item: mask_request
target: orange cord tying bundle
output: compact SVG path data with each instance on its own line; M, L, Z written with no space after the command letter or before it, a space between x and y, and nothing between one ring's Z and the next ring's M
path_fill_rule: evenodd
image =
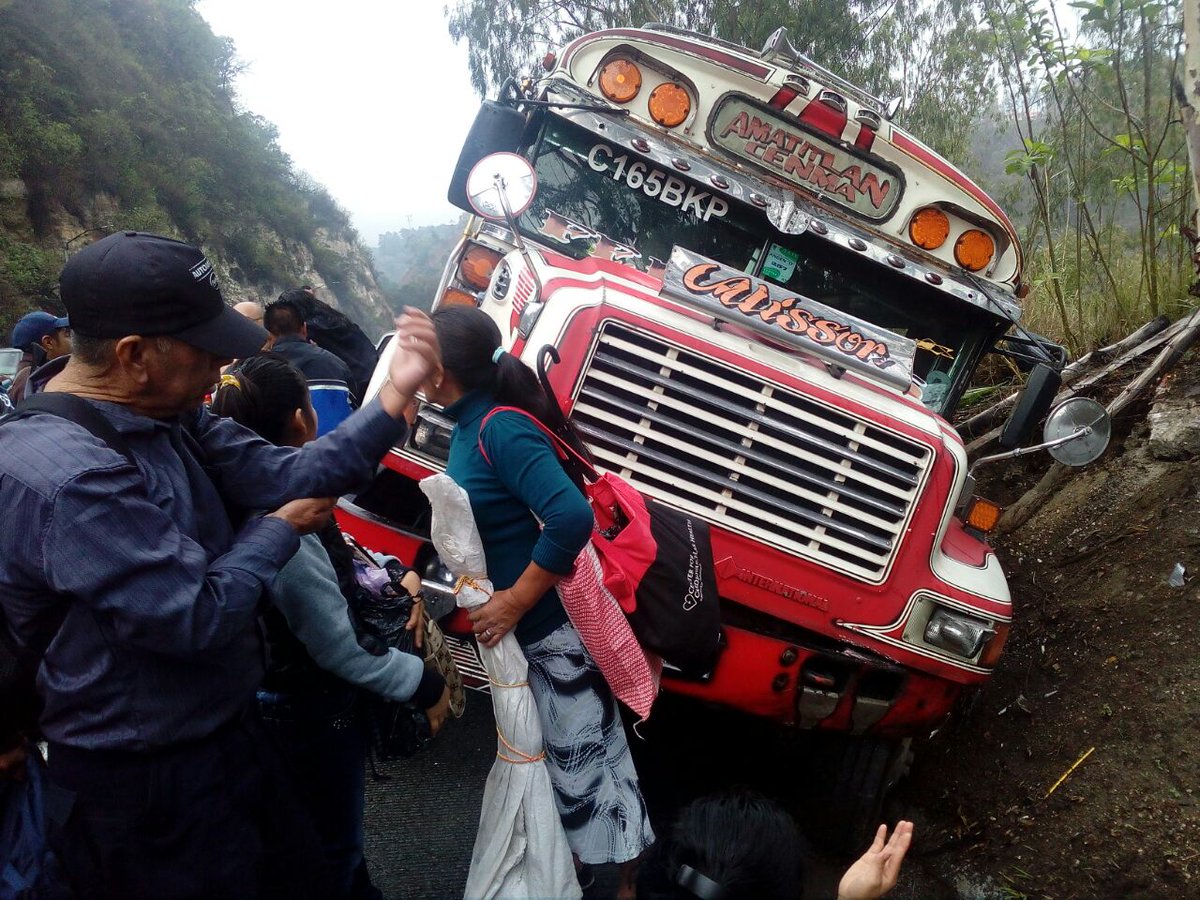
M503 746L517 756L522 757L519 759L513 759L505 756L499 751L497 751L497 757L507 762L515 764L523 764L541 761L545 758L545 752L543 751L534 756L530 756L524 753L512 745L504 736L498 727L496 731L498 737Z
M528 687L530 682L526 681L512 683L507 683L495 681L489 677L489 682L492 686L506 688L511 688Z
M489 597L493 596L483 589L477 581L469 576L464 575L458 578L453 589L453 593L458 594L464 586L470 587L485 594Z

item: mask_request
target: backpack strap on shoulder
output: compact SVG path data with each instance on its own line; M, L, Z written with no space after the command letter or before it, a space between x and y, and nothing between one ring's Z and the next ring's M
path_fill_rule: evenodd
M594 481L598 476L593 466L560 436L552 431L536 417L526 410L511 406L500 406L492 409L484 418L480 425L478 441L479 450L486 462L491 466L491 461L482 442L483 429L491 418L499 412L512 412L523 416L533 422L551 441L560 459L565 461L572 458L581 466L589 481Z
M59 392L49 393L43 392L28 397L19 403L12 414L4 419L4 424L38 414L51 414L75 423L90 433L107 446L119 453L136 469L136 462L127 440L91 403L73 394Z

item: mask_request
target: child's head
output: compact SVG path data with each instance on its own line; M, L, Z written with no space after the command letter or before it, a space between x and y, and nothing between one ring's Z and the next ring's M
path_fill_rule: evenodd
M804 843L790 815L772 800L751 791L736 791L697 799L681 811L667 838L654 849L639 873L638 900L781 900L796 900L801 896L804 882Z
M210 406L215 414L231 418L255 432L266 440L276 445L299 446L316 436L316 418L309 397L307 385L303 375L286 360L272 353L265 352L243 360L223 376Z

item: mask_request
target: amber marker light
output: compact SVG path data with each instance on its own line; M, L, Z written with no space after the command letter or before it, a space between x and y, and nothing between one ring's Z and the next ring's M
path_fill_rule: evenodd
M627 103L636 97L642 84L642 76L639 68L627 59L614 59L603 67L600 74L599 86L605 97L616 103Z
M976 497L972 499L964 522L970 527L984 534L990 533L997 527L1003 511L1002 507L986 499Z
M962 233L956 241L954 249L955 260L966 269L973 271L983 270L990 262L994 254L995 248L993 239L980 229L971 229Z
M441 306L445 307L462 305L465 306L479 306L475 296L465 291L455 288L448 288L442 296Z
M691 99L686 90L677 84L669 82L657 86L649 97L648 104L649 112L655 122L667 128L673 128L686 120L690 112Z
M498 252L478 244L471 244L464 254L459 266L459 275L463 282L478 290L487 289L492 273L502 257Z
M948 237L949 229L949 220L946 214L937 208L923 208L915 214L910 223L909 228L910 237L914 244L926 250L934 250L942 246Z
M981 654L977 665L990 668L994 667L1002 654L1011 629L1011 623L996 622L993 626L995 633L986 645Z

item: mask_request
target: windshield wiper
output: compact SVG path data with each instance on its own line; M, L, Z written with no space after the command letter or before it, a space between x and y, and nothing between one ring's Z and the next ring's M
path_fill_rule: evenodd
M1059 362L1047 351L1039 340L1019 323L1017 319L1010 314L1006 308L989 293L984 282L967 269L962 268L963 275L998 312L1028 343L1031 348L1035 350L1044 362L1056 371L1062 371L1063 364Z
M563 102L518 98L516 99L505 99L500 101L508 105L517 106L525 105L546 108L585 110L600 113L611 114L617 116L630 116L630 110L626 109L596 104Z
M527 98L523 95L522 90L516 79L510 76L502 84L497 96L499 102L516 107L522 105L544 108L575 109L621 116L628 116L631 111L627 109L594 103L579 103L538 100Z

